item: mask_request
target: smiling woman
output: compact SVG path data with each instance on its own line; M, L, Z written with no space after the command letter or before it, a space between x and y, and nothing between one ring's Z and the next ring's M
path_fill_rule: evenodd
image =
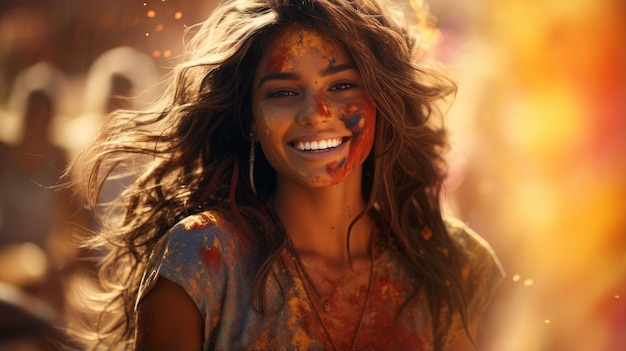
M445 146L445 131L431 123L441 117L435 105L455 91L451 80L421 62L419 37L386 2L369 0L226 0L201 26L189 44L189 57L176 69L168 91L154 108L142 112L118 111L109 117L97 140L79 156L67 174L85 168L84 190L95 208L101 183L121 165L142 165L134 169L135 180L116 200L96 241L109 251L100 271L106 299L96 326L93 347L147 350L356 350L450 350L471 345L479 318L503 273L489 245L461 222L442 218L439 195L445 175L442 151Z
M283 28L272 42L259 64L253 85L252 99L254 119L252 126L253 137L257 137L268 160L277 173L278 183L292 182L304 185L323 186L342 183L349 174L360 180L361 172L352 172L364 162L373 145L376 113L373 101L365 91L360 74L343 48L332 40L311 29L293 24Z

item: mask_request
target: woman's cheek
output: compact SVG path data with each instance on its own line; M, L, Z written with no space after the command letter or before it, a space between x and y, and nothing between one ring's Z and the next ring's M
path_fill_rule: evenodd
M376 109L373 101L368 95L347 105L340 118L347 128L352 132L352 136L349 154L347 158L327 165L327 170L332 179L332 184L337 184L344 180L349 173L364 162L372 148L375 133L376 113Z

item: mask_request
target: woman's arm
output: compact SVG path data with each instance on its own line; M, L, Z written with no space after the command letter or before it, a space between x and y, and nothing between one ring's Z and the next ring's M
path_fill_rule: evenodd
M136 337L136 351L158 351L163 350L198 351L202 350L204 334L204 322L196 306L191 298L182 287L163 277L159 277L155 285L141 300L137 308L138 314Z

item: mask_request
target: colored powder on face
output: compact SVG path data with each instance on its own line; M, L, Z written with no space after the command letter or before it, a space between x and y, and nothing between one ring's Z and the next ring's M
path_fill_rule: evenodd
M326 101L321 92L320 92L315 95L316 104L316 112L317 112L319 116L324 117L322 118L327 119L331 118L331 114Z
M293 39L289 37L291 30L292 25L288 25L285 29L280 32L277 37L275 43L281 43L279 46L274 48L266 64L265 71L267 73L278 73L282 71L286 68L286 64L291 47L294 44L288 39Z
M336 171L343 168L344 165L346 161L346 158L342 158L339 162L333 162L328 164L327 167L327 171L330 173L328 174L334 175L331 172Z
M274 47L264 70L268 73L278 73L290 70L288 62L305 61L310 59L311 52L311 48L326 58L331 66L337 62L333 45L329 42L325 41L321 38L313 31L305 29L298 31L296 24L289 24L282 29L275 41L278 45Z
M311 182L313 184L318 184L322 181L321 180L320 176L315 176Z
M280 72L285 66L285 64L287 60L287 56L284 54L280 52L276 52L272 54L272 55L269 59L266 66L266 71L269 72L273 73Z
M352 129L356 128L363 117L360 115L356 115L344 121L348 129Z
M376 114L376 109L372 100L368 95L359 100L347 105L341 117L341 119L348 129L352 131L352 136L349 154L347 160L340 162L334 162L327 165L327 171L332 178L332 184L336 184L342 182L350 172L364 161L369 153L373 144L374 138Z

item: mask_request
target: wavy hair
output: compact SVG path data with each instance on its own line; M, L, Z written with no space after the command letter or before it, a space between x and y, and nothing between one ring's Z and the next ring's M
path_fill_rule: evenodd
M96 327L94 348L132 342L134 326L134 300L152 247L178 220L210 208L240 223L239 230L258 248L260 268L255 279L252 304L259 313L264 313L263 292L271 267L285 243L286 235L272 209L271 200L275 185L275 173L261 152L256 154L255 177L257 195L253 194L247 176L250 147L249 132L252 119L251 95L254 72L267 44L286 23L301 23L329 36L344 46L362 75L365 87L375 102L378 112L374 146L364 165L363 193L367 203L366 211L375 212L384 237L395 246L403 263L416 277L415 295L423 291L429 300L437 349L442 349L446 330L457 312L466 325L467 294L459 274L465 258L450 238L441 215L440 196L446 172L443 154L446 147L446 133L440 122L442 116L438 104L455 94L455 84L439 71L422 63L419 34L403 24L398 13L391 13L389 4L379 0L233 0L222 3L202 25L192 28L196 32L188 44L183 62L174 68L162 99L149 110L138 112L117 112L107 118L97 139L74 162L67 173L85 174L81 182L92 209L96 209L103 184L128 169L134 171L132 180L104 215L100 232L88 244L92 246L105 246L108 250L100 271L100 279L108 294ZM433 233L425 240L424 231Z

